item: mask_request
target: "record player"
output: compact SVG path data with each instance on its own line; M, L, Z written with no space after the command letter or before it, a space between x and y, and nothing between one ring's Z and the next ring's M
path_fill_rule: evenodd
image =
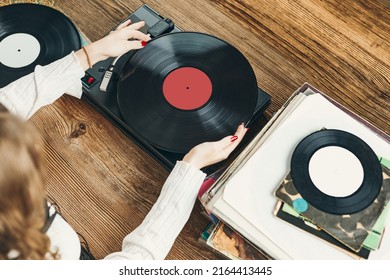
M110 58L96 64L90 69L86 71L86 75L82 78L83 88L83 98L91 104L129 137L135 141L138 145L152 156L168 170L172 169L176 161L183 159L184 151L178 150L174 150L156 145L144 137L140 135L139 131L135 131L126 121L120 107L125 105L117 105L123 98L118 98L118 81L125 70L132 67L130 60L136 55L137 51L132 51L118 58ZM161 44L171 38L167 35L180 32L183 33L180 29L176 27L171 19L163 17L148 6L144 4L126 19L130 18L132 23L144 20L146 25L140 30L151 35L151 37L159 39L165 36L168 37L161 39ZM257 97L254 103L254 109L250 117L246 122L246 126L249 126L259 118L270 103L270 96L258 87L256 82ZM205 35L189 34L189 38L204 39L206 44L211 40L217 40L214 38L210 38ZM183 113L183 108L179 108L178 112L179 116L192 113ZM130 97L132 93L132 87L130 83L127 90ZM191 71L190 75L197 74ZM138 91L135 87L133 91ZM170 42L165 43L170 45Z

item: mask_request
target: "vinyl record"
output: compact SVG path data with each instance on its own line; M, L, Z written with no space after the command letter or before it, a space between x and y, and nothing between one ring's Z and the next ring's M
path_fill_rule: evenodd
M210 35L192 32L179 32L164 35L148 42L147 46L137 52L128 60L117 86L118 100L120 111L127 125L150 144L160 149L171 152L182 153L188 152L193 146L206 141L215 141L234 133L239 123L247 123L253 115L258 97L256 77L251 66L244 56L235 48L224 41Z
M301 141L293 152L291 163L291 176L295 187L302 197L309 203L316 208L327 213L339 215L356 213L371 205L379 193L383 182L382 169L379 161L376 155L369 145L358 137L345 131L330 129L328 130L323 130L310 134ZM317 187L313 182L309 170L309 163L312 157L316 152L325 147L332 147L330 146L340 147L349 151L359 160L363 170L363 176L361 185L352 194L345 196L334 196L328 195L321 191ZM323 164L331 165L336 163L335 162L330 161ZM342 188L342 184L336 186Z
M65 56L73 50L78 50L81 46L81 41L77 30L73 23L64 15L56 10L46 6L35 4L14 4L6 6L0 7L0 88L19 78L32 72L36 65L45 65Z

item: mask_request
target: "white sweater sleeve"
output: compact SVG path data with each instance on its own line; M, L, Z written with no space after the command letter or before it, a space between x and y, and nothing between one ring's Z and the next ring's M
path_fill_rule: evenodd
M122 251L113 253L107 256L106 259L164 259L169 252L175 240L181 231L188 219L195 203L199 189L206 175L198 169L182 161L178 161L165 183L158 199L142 223L132 232L124 238L122 246Z
M84 75L84 71L81 66L74 52L73 52L63 58L45 66L36 66L33 72L19 79L0 89L0 103L4 105L9 111L17 115L23 119L28 119L39 109L44 106L52 103L65 93L80 98L82 93L81 79Z

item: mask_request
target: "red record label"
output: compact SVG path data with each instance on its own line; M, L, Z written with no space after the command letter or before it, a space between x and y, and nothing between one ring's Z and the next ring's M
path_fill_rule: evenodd
M212 84L210 78L202 71L193 67L183 67L174 70L168 74L163 83L163 93L166 100L173 106L178 109L187 110L193 110L202 107L210 99L212 91Z

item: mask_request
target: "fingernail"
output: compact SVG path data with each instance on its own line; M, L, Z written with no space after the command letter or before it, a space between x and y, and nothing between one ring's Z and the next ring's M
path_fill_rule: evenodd
M144 46L148 45L147 44L147 42L145 41L141 41L141 45Z
M249 130L249 126L247 129L246 127L246 132L250 131Z
M233 142L237 140L238 138L239 137L235 135L231 137L231 142Z

